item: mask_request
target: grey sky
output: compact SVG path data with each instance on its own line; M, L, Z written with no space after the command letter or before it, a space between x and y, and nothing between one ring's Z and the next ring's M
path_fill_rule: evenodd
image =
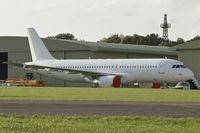
M126 35L138 34L145 35L151 33L157 33L161 36L162 30L158 27L163 20L163 14L168 13L168 21L172 24L172 28L169 31L169 38L175 41L177 37L181 37L185 39L190 39L196 35L200 35L200 0L0 0L0 36L12 36L17 35L22 36L26 36L26 27L34 27L39 33L43 37L60 33L65 32L73 33L78 39L83 39L89 41L96 41L113 33L118 33Z

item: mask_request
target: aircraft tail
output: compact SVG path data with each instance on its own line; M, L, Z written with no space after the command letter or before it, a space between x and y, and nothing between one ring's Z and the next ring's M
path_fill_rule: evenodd
M43 60L50 60L55 59L50 53L41 39L37 33L34 28L29 28L27 29L28 33L28 38L31 54L33 63L34 61Z

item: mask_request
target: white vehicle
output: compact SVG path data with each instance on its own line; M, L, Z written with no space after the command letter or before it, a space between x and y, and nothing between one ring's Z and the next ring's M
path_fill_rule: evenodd
M28 34L29 44L31 52L32 58L32 62L27 62L23 64L14 63L12 62L8 63L8 64L17 66L22 67L27 70L33 71L41 74L53 77L59 79L67 81L76 82L89 82L97 85L101 87L120 87L122 83L135 82L143 82L147 83L158 82L173 82L186 81L190 79L194 76L193 72L189 69L185 67L183 63L179 61L171 59L78 59L74 60L70 59L60 60L54 58L50 53L36 32L33 28L28 28Z
M173 88L176 89L190 89L191 87L190 88L190 83L188 82L178 82L178 84Z

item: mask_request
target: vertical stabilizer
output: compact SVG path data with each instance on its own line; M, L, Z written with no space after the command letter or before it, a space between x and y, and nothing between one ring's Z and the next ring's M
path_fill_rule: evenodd
M41 39L37 33L34 29L35 28L29 28L27 29L28 33L28 37L31 54L33 63L34 61L43 60L49 60L54 59L46 47Z

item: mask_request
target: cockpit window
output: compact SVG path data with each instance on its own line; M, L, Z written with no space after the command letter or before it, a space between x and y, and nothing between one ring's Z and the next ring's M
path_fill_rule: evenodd
M182 67L180 68L185 68L187 67L183 65L179 65Z
M172 68L186 68L186 66L184 65L173 65Z

